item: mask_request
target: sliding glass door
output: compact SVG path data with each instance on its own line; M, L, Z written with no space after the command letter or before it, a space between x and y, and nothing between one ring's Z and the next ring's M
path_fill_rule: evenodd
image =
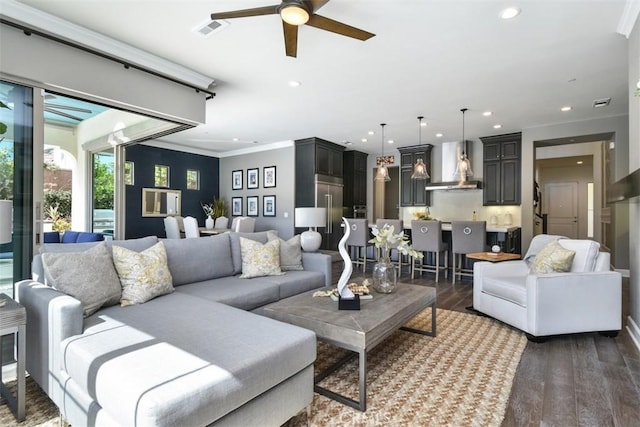
M30 277L30 263L33 246L33 92L31 88L0 80L0 204L2 208L0 212L0 292L14 297L13 282Z

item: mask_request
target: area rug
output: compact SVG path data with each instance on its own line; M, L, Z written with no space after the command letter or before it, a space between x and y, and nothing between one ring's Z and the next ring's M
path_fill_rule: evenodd
M368 353L367 398L367 412L354 409L315 393L309 420L305 411L286 423L288 427L309 426L378 426L382 425L401 426L499 426L503 420L516 370L527 342L524 334L490 318L470 314L437 309L437 337L424 336L404 331L398 331ZM357 377L357 357L320 383L324 386L354 399L358 398ZM316 372L342 357L346 352L328 344L319 343ZM429 331L431 324L431 309L426 309L408 324L412 327Z
M368 353L367 398L367 411L362 412L315 393L309 420L305 410L285 424L287 427L310 426L448 426L474 425L479 426L499 426L502 422L516 370L527 341L524 334L490 318L470 314L437 309L437 337L424 336L404 331L398 331ZM57 409L32 380L27 378L27 421L17 424L7 405L0 405L0 426L33 426L50 427L59 425ZM355 399L358 398L357 357L325 379L320 385ZM316 370L321 370L346 354L345 350L319 342ZM431 329L431 309L427 309L413 319L408 326L425 330Z

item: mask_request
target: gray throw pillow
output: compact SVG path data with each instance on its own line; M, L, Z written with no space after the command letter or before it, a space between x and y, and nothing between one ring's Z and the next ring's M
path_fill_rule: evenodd
M83 252L65 253L43 253L42 257L47 284L58 290L79 300L82 304L84 317L89 316L97 311L100 307L119 304L121 295L121 288L120 281L115 269L109 251L103 242Z
M274 240L280 240L280 267L282 271L299 271L304 270L302 262L302 253L300 239L300 235L296 235L287 241L282 239L274 232L269 231L268 234L269 241Z

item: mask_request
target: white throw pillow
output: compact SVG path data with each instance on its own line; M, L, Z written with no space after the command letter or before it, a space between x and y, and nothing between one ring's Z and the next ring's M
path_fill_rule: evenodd
M242 273L239 278L249 278L265 276L279 275L283 274L280 267L280 239L272 240L264 244L246 238L240 237L240 241L242 260Z
M280 241L280 267L282 271L297 271L304 270L302 262L302 253L300 239L300 235L296 235L286 241L278 237L276 233L269 231L268 236L269 241L276 240L276 239Z
M97 311L100 307L117 304L121 296L121 286L109 252L103 242L83 252L59 253L51 252L43 253L42 258L45 275L46 284L58 290L79 300L82 304L84 317L89 316Z
M119 276L122 287L121 305L125 306L144 303L158 296L174 292L172 277L168 268L166 251L162 242L159 242L153 246L141 252L137 252L118 246L113 245L113 261Z

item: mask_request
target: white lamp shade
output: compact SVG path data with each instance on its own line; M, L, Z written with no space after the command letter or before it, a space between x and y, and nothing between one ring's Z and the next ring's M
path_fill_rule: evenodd
M301 208L295 208L295 227L322 227L326 226L326 217L327 213L326 208L308 207Z
M12 241L12 201L6 200L0 200L0 243L8 243Z

